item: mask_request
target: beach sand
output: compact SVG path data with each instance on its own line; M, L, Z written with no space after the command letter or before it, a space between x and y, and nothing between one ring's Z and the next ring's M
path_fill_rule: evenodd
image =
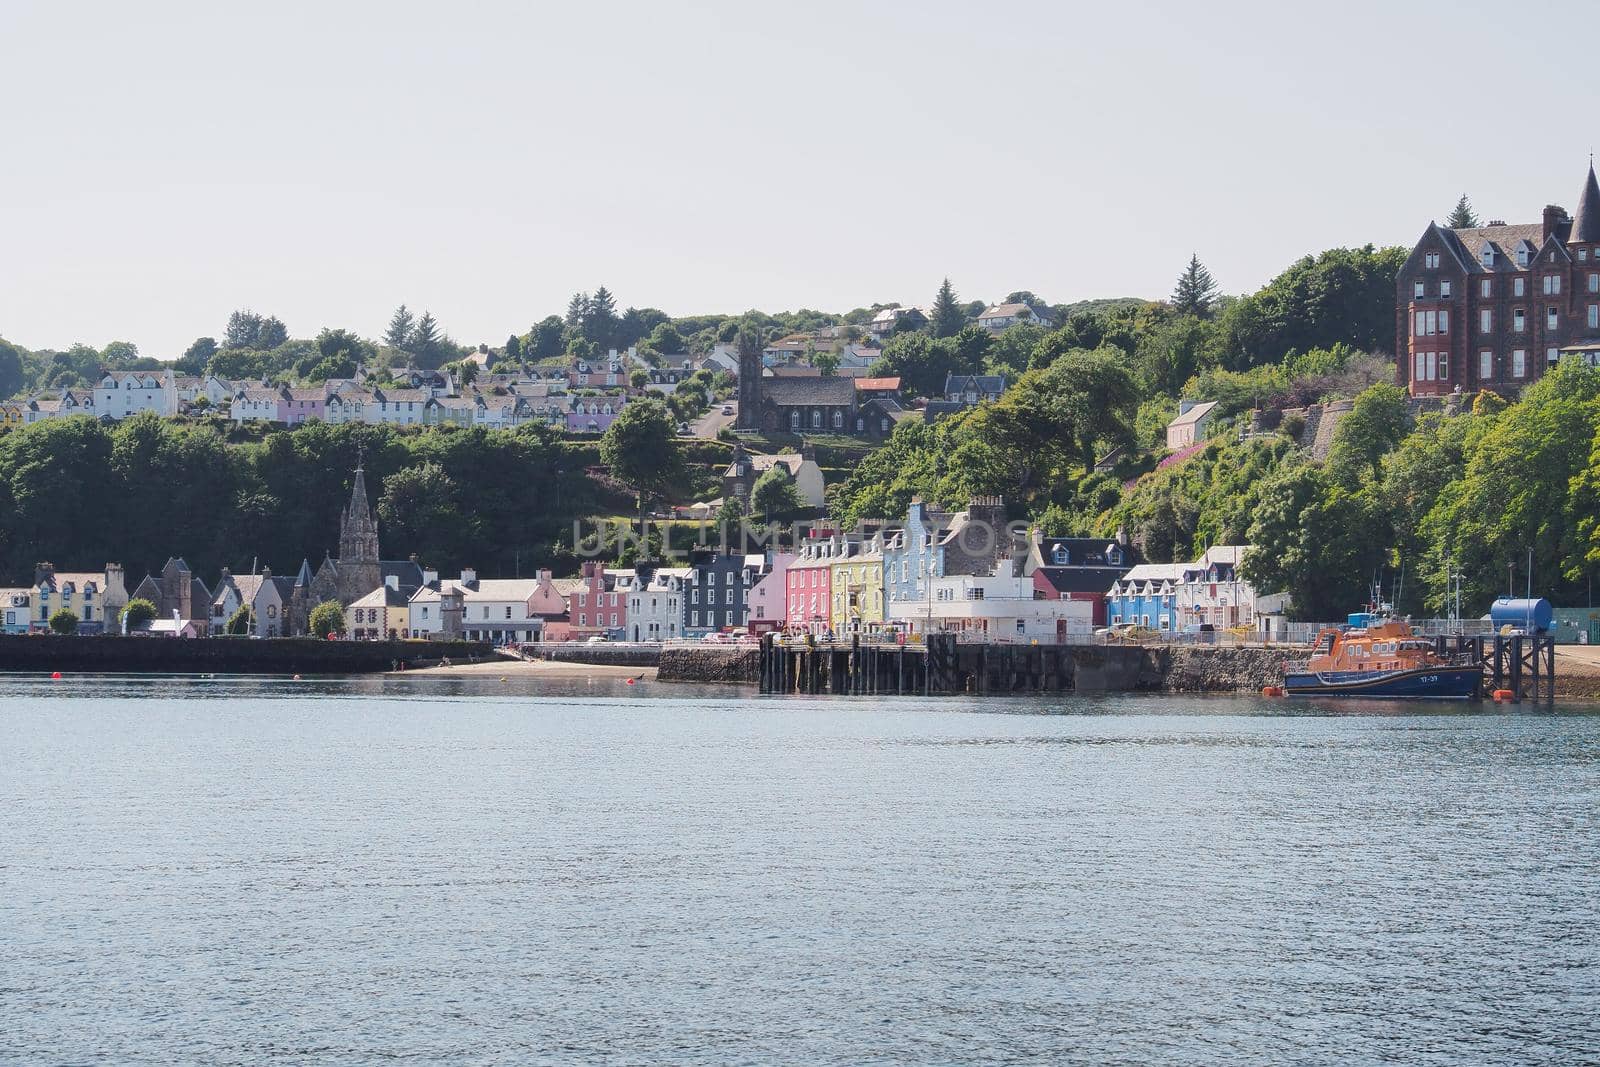
M484 661L393 672L409 676L466 677L528 677L533 676L553 678L608 677L641 677L645 680L654 680L658 670L653 667L604 666L564 662L528 661L505 659L493 659Z

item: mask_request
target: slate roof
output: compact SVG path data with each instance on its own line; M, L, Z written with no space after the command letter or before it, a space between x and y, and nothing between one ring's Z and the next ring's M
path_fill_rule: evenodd
M1127 572L1122 567L1085 567L1046 565L1038 568L1036 572L1058 593L1105 593Z
M1569 240L1573 242L1600 243L1600 185L1597 181L1595 170L1591 160L1586 183L1573 218Z
M1528 224L1487 226L1464 229L1441 229L1441 233L1449 235L1460 245L1469 270L1475 273L1498 272L1513 272L1519 269L1515 259L1515 250L1524 240L1537 252L1544 244L1543 223ZM1493 245L1497 252L1494 264L1487 268L1482 261L1482 250L1487 245ZM1559 242L1565 239L1563 223L1553 235Z
M1218 402L1202 402L1195 405L1177 416L1168 423L1168 427L1197 424L1218 406Z
M972 390L987 394L999 394L1005 390L1005 377L1001 375L961 375L951 374L947 376L944 389L945 395Z
M409 594L421 587L423 583L422 568L412 560L380 560L379 564L381 576L385 581L392 576L396 577L401 591Z
M822 405L849 406L854 402L855 385L851 379L836 377L808 377L804 378L776 378L762 382L763 399L775 405L784 406Z

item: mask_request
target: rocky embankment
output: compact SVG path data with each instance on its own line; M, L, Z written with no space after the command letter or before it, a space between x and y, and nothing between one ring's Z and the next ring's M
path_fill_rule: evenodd
M657 679L663 681L714 683L757 684L759 680L760 660L759 648L752 646L674 646L661 649Z
M1211 693L1258 692L1266 686L1283 684L1283 663L1294 656L1289 649L1253 647L1187 647L1153 646L1146 648L1146 675L1141 680L1148 680L1150 689L1179 693Z

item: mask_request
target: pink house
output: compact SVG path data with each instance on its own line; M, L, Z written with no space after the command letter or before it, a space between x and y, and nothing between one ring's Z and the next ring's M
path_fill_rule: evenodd
M752 586L747 596L747 615L749 633L756 634L784 629L787 607L788 570L797 557L792 553L774 553L771 558L770 570Z
M617 590L615 576L607 574L603 566L594 560L583 563L581 575L575 586L567 595L567 610L573 634L581 637L619 633L626 627L626 594Z
M326 400L324 387L292 388L282 390L278 406L277 421L287 425L298 425L309 419L325 420L326 411L325 406Z
M566 428L571 433L604 433L623 409L628 399L623 393L609 395L577 396L572 398L572 405L566 415Z

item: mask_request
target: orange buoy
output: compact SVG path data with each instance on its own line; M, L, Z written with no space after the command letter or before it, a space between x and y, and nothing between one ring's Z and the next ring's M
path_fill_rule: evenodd
M636 679L630 677L626 679L626 684L631 686L636 684Z
M1498 689L1493 691L1492 695L1492 699L1497 702L1507 702L1515 700L1516 696L1514 691L1507 689Z
M1284 688L1270 685L1265 687L1261 691L1261 695L1268 697L1280 697L1284 695Z
M63 676L60 671L54 671L51 676L52 680L61 680Z

